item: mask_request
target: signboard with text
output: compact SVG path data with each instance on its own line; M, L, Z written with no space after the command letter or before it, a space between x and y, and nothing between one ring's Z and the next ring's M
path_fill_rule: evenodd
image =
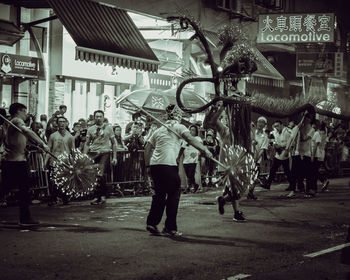
M325 43L329 43L334 41L334 25L335 27L334 18L335 18L333 13L310 13L306 14L265 14L259 15L257 43Z
M0 53L0 72L1 72L8 75L19 76L29 76L38 77L39 71L39 59L34 57L15 55L14 54Z
M342 75L343 65L343 54L340 52L326 52L322 53L310 52L298 52L296 55L296 76L302 76L302 74L315 75L329 77L338 77Z

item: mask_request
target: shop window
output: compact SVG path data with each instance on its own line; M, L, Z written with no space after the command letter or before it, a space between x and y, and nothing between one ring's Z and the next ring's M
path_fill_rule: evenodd
M43 53L46 53L47 51L47 28L44 27L34 26L32 28L34 34L38 41ZM31 37L30 44L30 51L36 51L34 40Z

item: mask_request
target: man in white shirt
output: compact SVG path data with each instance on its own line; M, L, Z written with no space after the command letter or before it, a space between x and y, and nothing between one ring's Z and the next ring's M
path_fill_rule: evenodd
M268 145L269 141L268 136L265 132L265 129L267 125L267 120L264 116L260 116L257 121L256 129L251 132L252 138L251 136L252 142L252 152L258 169L264 157L264 155L267 149L268 149ZM250 189L246 198L256 200L257 198L254 194L254 187ZM260 168L259 171L260 173Z
M286 197L294 197L296 189L296 185L298 185L299 190L303 192L304 188L303 180L306 178L306 183L307 193L310 188L311 180L310 176L312 168L311 161L311 140L313 135L315 131L312 127L311 123L314 121L315 116L315 112L313 111L307 113L302 123L300 123L292 129L290 138L288 141L294 140L291 146L290 150L292 158L292 165L290 179L290 192ZM310 197L309 192L305 196Z
M269 176L266 183L261 186L264 188L269 189L279 167L282 165L285 173L287 177L288 182L290 182L289 156L289 153L286 154L284 150L286 146L287 141L290 136L290 132L288 128L283 127L281 120L277 120L273 126L274 130L270 133L273 135L273 145L275 152L271 168L270 169Z
M177 229L177 223L176 221L181 190L181 184L178 172L177 158L181 147L181 139L178 134L187 142L192 145L203 153L208 157L212 157L210 151L202 144L193 137L185 126L180 123L182 116L181 110L175 105L169 105L166 110L168 119L165 124L177 133L177 135L164 126L157 129L148 141L145 148L145 165L150 167L150 171L154 184L154 189L155 193L152 198L152 204L147 219L147 225L146 229L152 234L157 235L161 234L157 227L161 220L165 207L166 209L166 215L165 226L162 233L171 236L178 236L183 235Z
M312 140L315 130L312 125L315 120L315 115L309 113L305 118L304 122L300 129L300 142L299 151L302 161L302 178L306 179L305 197L311 197L315 196L316 192L315 188L312 185L312 175L313 165L311 161L312 151Z

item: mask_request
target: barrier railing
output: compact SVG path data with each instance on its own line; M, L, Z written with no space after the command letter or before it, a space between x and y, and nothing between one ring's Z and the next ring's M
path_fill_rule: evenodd
M110 165L105 174L107 184L110 188L110 193L119 195L130 194L149 194L151 191L151 183L149 175L146 173L144 161L144 151L140 150L136 152L130 152L126 150L117 152L117 165ZM28 160L30 171L31 184L30 189L33 191L40 191L45 193L45 195L49 195L49 184L48 171L45 165L45 155L39 151L31 151L28 155ZM341 161L341 157L335 147L328 147L326 153L326 168L330 176L344 173L345 170L350 169L350 158L348 158L346 162ZM266 159L261 165L261 175L266 177L268 174L271 161ZM210 175L215 176L216 172L216 167L215 167L212 174L208 175L205 168L202 169L202 184L204 179L211 179ZM283 180L284 176L282 168L278 170L282 178L277 178L276 181ZM201 164L207 165L210 162L206 161Z
M49 194L48 170L45 165L45 156L46 156L43 152L37 151L30 151L27 158L29 166L31 183L30 189L33 190L46 190L47 194Z
M110 167L106 174L107 178L107 184L112 186L111 192L116 191L119 193L130 193L134 194L141 193L145 193L149 192L148 182L147 177L145 172L144 155L144 151L140 150L135 152L130 152L126 150L124 151L117 151L117 165L110 165Z

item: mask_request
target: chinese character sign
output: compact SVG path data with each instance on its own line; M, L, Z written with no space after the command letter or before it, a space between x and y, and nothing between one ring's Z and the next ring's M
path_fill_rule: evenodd
M330 13L314 13L310 14L267 14L259 15L259 23L257 41L259 43L328 43L334 41L334 14Z
M337 77L341 76L343 69L342 61L343 59L343 54L339 52L325 52L321 53L311 52L298 52L296 55L296 75L300 76L303 74L314 75L326 77Z

